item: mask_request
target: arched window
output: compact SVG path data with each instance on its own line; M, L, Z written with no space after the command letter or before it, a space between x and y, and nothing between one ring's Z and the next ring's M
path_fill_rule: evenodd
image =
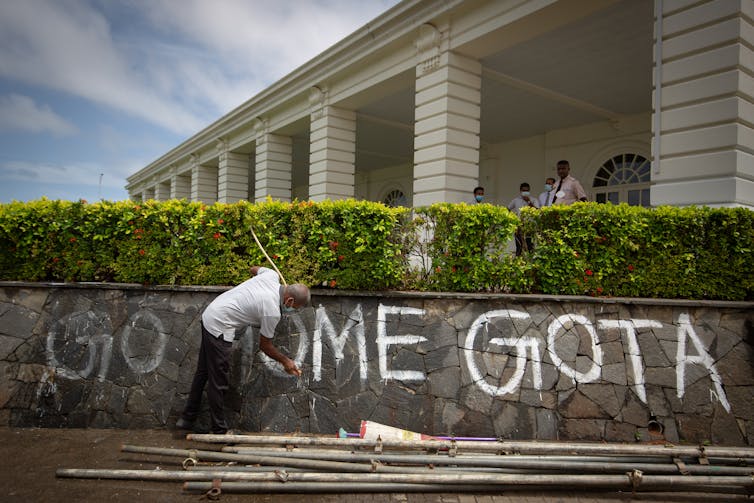
M624 202L634 206L650 207L650 170L651 164L649 160L639 154L625 153L613 157L605 162L598 170L594 178L592 188L597 202L618 204Z
M389 191L382 201L385 205L390 207L407 206L407 200L403 192L397 188L393 190Z

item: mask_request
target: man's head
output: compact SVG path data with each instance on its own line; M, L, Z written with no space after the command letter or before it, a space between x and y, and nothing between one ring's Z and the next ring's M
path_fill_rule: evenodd
M481 202L484 198L484 188L480 186L476 187L475 187L473 192L475 199L477 202Z
M556 168L558 176L562 179L567 177L570 172L570 166L568 160L561 160L557 162L557 166Z
M302 284L292 284L284 287L282 300L283 306L293 309L300 309L306 307L310 304L310 292L307 286Z
M530 190L530 185L527 183L525 182L520 184L520 192L527 192L527 194Z
M545 190L551 190L554 185L556 180L552 177L548 177L546 180L546 186L548 185L551 187L548 189Z

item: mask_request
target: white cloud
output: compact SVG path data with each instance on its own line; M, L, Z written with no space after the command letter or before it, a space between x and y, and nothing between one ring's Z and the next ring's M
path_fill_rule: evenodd
M398 1L394 0L376 0L357 2L350 0L331 0L270 2L266 0L139 0L113 4L108 1L91 3L79 0L2 0L0 6L0 77L61 91L113 108L180 134L194 133L316 55Z
M72 2L36 0L4 0L0 6L0 76L10 79L66 92L124 112L177 132L192 132L204 125L205 121L168 98L155 93L146 79L114 44L109 23L103 15L81 2Z
M253 0L0 0L0 83L6 95L0 97L0 132L45 133L76 137L55 142L33 143L37 138L18 143L7 135L8 143L0 143L0 200L10 200L21 189L29 197L54 194L70 199L95 197L102 172L102 188L124 188L128 176L166 151L292 71L399 1L395 0L286 0L279 2ZM56 105L54 98L62 96L78 98L66 102L85 106L72 107Z
M65 136L74 134L79 130L74 125L57 114L48 105L38 105L29 97L16 94L0 96L0 131L16 131L38 133L48 132L58 136Z

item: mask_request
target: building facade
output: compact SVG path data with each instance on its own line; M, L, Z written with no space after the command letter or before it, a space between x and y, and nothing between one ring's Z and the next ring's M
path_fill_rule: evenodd
M269 197L282 201L357 198L413 206L442 202L470 202L475 185L486 187L486 201L506 205L523 181L530 183L535 193L554 172L557 161L566 158L592 200L657 206L662 204L754 207L754 0L405 0L128 178L127 192L135 200L183 198L206 202L264 201Z

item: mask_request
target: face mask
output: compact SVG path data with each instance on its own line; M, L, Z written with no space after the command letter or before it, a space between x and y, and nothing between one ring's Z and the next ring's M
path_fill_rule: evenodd
M282 309L284 313L291 313L295 311L295 308L286 304L283 304Z
M477 195L476 194L475 199L478 202L482 202L484 198L484 196L482 195Z
M524 197L528 197L530 196L530 192L528 191L523 191L522 193L521 191L521 196Z
M549 192L550 191L553 189L553 185L549 184L545 184L544 189L545 187L545 191Z

